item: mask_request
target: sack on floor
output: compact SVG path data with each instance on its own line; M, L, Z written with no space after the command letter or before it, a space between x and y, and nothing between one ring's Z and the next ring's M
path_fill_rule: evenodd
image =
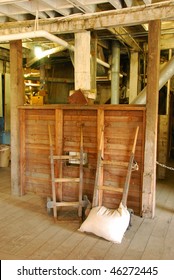
M124 234L128 227L130 219L130 214L127 209L127 208L122 205L122 203L120 203L119 207L117 210L111 209L109 209L103 206L100 206L92 208L86 220L84 221L79 229L79 231L92 233L109 241L111 241L115 243L121 243Z

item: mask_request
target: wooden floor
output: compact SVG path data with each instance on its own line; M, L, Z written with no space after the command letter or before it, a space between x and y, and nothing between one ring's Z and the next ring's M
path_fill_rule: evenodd
M12 260L25 259L54 260L58 259L65 260L69 259L78 260L78 259L85 260L125 260L134 259L138 260L145 259L158 259L174 260L174 171L167 170L167 176L165 180L157 182L157 192L156 215L154 219L144 219L133 215L133 225L126 233L122 242L120 245L109 242L93 235L85 234L78 231L79 225L79 221L66 217L55 223L52 216L48 215L46 207L46 201L34 195L28 194L22 197L17 197L11 196L10 189L10 168L0 168L0 259Z

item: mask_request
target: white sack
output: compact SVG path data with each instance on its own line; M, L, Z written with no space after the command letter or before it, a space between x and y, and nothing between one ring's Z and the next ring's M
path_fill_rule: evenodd
M117 210L111 209L109 209L103 206L99 207L100 206L92 208L86 220L84 221L79 229L79 231L92 233L107 240L111 241L115 243L121 243L124 234L128 227L130 219L130 214L126 207L124 207L121 202Z

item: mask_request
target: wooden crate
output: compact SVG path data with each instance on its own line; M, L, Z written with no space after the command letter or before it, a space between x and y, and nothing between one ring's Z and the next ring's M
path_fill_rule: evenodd
M107 160L114 160L128 162L133 143L134 135L137 126L139 126L139 131L137 145L135 154L135 158L139 166L139 170L132 173L130 188L128 199L128 206L134 209L135 213L141 215L142 203L142 189L144 158L145 111L144 106L130 105L96 105L88 106L66 105L47 105L43 106L23 106L19 108L20 118L22 125L20 138L21 142L21 153L20 157L21 165L21 183L22 193L27 193L29 192L36 193L42 196L51 196L51 178L49 150L48 126L50 124L53 141L55 154L59 155L70 152L79 152L80 131L80 127L83 123L84 145L84 152L87 153L88 162L84 168L84 180L83 193L88 195L89 199L92 200L96 169L97 157L101 129L104 124L104 158ZM109 166L104 168L103 179L105 185L118 186L123 187L126 174L126 169L122 167ZM64 183L63 192L63 200L68 201L77 200L78 195L77 184ZM116 208L120 201L121 195L108 192L104 194L104 206L112 208ZM63 169L63 173L66 177L78 174L78 166L70 164L64 164ZM55 172L59 172L59 167L57 164ZM59 193L57 193L58 198L59 200Z

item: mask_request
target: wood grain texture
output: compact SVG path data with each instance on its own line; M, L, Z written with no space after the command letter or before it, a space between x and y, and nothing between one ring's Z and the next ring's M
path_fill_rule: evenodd
M46 204L46 198L32 193L28 193L20 197L11 195L11 179L10 177L11 167L0 168L0 209L1 213L0 224L0 258L4 260L19 260L24 259L31 260L44 260L48 259L57 260L76 260L80 259L85 260L104 260L135 260L174 260L174 207L173 203L174 199L174 178L172 170L167 170L167 175L165 180L157 180L156 211L156 215L154 219L148 219L139 217L134 215L132 221L132 227L126 232L121 244L114 244L91 234L83 234L78 231L80 223L74 219L74 213L77 209L73 212L71 208L66 211L60 210L59 214L62 218L56 223L53 222L52 216L48 216L45 206ZM168 162L168 166L174 166L174 163Z
M83 124L83 147L84 153L87 153L88 162L83 168L83 193L88 195L88 198L92 201L96 170L98 145L101 134L101 129L104 124L104 142L103 157L108 163L102 171L103 185L118 188L123 188L127 169L122 164L115 166L109 163L113 161L125 163L127 165L129 160L134 138L136 127L140 126L135 154L135 159L139 165L139 170L132 173L128 198L128 207L133 208L138 215L141 215L142 203L142 178L144 163L145 108L142 106L122 105L112 106L105 105L97 106L95 105L91 106L51 105L37 107L36 109L34 106L20 107L19 112L21 117L24 121L20 142L24 143L21 152L21 183L25 193L32 192L44 197L51 196L51 175L49 153L48 123L50 125L53 141L53 146L54 154L61 155L65 155L71 152L79 152L80 146L80 128ZM78 201L78 183L61 182L62 186L62 191L58 193L59 200L68 201ZM65 178L72 177L79 177L79 166L73 165L65 161L62 166L62 171L59 166L55 164L55 169L58 175L61 171L61 177ZM102 190L103 196L103 202L106 207L116 208L121 200L121 192L114 194Z

